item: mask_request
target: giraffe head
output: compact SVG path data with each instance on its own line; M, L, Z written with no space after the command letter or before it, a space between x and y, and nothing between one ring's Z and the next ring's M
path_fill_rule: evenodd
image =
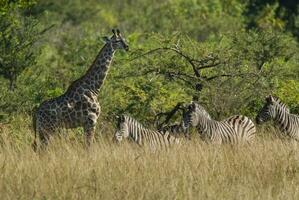
M120 29L112 29L113 36L112 34L111 38L105 37L103 37L104 40L106 44L110 44L111 45L113 49L123 49L127 51L129 50L129 46L128 45L125 41L125 40L122 36L119 30Z

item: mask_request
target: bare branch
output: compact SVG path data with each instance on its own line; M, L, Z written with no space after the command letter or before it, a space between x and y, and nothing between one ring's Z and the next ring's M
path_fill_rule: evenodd
M194 63L195 60L191 58L185 54L181 52L178 48L161 47L155 49L153 49L145 53L131 59L130 61L132 61L144 56L149 55L158 51L164 50L169 51L170 51L174 52L187 60L187 61L192 67L194 73L197 77L201 77L200 76L199 70L197 70L196 65Z
M156 127L160 130L163 126L164 124L168 124L171 119L176 113L179 110L183 110L183 103L181 102L179 102L173 109L167 112L162 112L158 113L155 117L155 121ZM160 119L163 116L165 116L165 120L161 123L159 123Z
M242 73L238 74L223 74L217 75L210 77L207 78L206 76L206 81L210 81L217 78L224 77L242 77L250 75L256 76L258 74L254 73Z

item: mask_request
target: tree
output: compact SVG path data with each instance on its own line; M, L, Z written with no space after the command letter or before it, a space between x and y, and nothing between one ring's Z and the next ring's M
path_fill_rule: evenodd
M136 52L135 64L139 68L126 74L125 77L147 77L158 76L163 78L162 82L170 82L174 84L179 88L183 88L185 93L193 100L200 100L201 103L205 104L214 116L219 119L232 114L244 114L253 115L256 108L256 103L267 94L274 91L278 87L275 84L276 80L282 77L288 72L290 63L296 50L296 43L285 35L269 31L240 31L236 33L224 35L221 39L211 40L200 43L183 35L175 35L174 37L165 39L163 36L157 39L156 47L144 51ZM157 124L162 127L163 123L168 123L178 110L183 109L180 98L169 111L162 111L157 113L158 115L165 114L165 120ZM173 93L180 90L174 90Z
M38 52L38 47L34 45L39 39L41 35L45 32L45 30L41 31L38 26L38 21L32 17L23 15L18 7L21 5L16 4L12 4L6 11L2 11L0 17L0 76L1 76L9 81L9 90L14 90L18 76L27 68L31 66L35 63L36 56Z

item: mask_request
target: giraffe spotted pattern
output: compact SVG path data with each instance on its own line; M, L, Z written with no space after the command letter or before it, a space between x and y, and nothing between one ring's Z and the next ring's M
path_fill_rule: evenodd
M70 128L83 127L86 137L86 142L88 146L91 143L98 117L99 117L101 112L100 105L97 98L102 85L105 79L113 58L114 54L117 49L123 49L128 50L128 46L118 30L117 31L113 30L113 34L111 38L105 37L104 38L106 44L104 46L100 51L88 71L80 78L72 83L64 94L58 97L43 102L36 110L33 119L33 123L35 130L35 138L39 135L42 144L47 144L50 136L55 132L61 128ZM36 139L33 144L35 149L37 145Z

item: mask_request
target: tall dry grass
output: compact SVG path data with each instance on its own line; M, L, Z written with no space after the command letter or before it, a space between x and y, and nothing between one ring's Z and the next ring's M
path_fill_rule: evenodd
M227 145L218 146L206 144L195 138L181 146L164 151L152 152L142 149L131 144L115 145L110 142L110 137L101 137L88 151L83 147L80 137L65 137L53 140L51 144L47 150L39 153L34 153L30 146L32 135L29 129L22 130L25 138L23 144L11 129L2 129L0 143L0 199L264 199L299 199L299 149L297 144L286 140L282 140L274 137L258 137L254 144L235 147Z

